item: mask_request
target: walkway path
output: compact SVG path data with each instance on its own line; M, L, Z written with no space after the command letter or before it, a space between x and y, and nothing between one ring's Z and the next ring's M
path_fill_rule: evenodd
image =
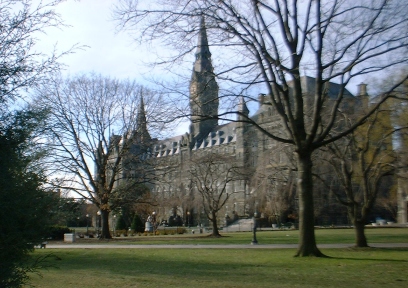
M275 244L239 245L235 244L225 245L168 245L165 244L161 245L157 245L117 244L82 244L69 243L65 244L48 244L46 249L294 249L298 248L298 244ZM408 243L371 243L369 247L382 248L408 248ZM353 244L317 244L318 248L328 249L337 248L348 248L353 246Z

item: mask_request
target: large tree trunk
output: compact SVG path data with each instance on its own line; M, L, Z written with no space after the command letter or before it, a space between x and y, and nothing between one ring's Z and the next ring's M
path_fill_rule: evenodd
M216 236L217 237L221 236L218 229L217 220L217 216L215 212L213 210L211 214L212 214L212 219L210 219L212 223L212 236Z
M313 192L312 165L311 157L312 151L301 154L297 153L297 163L298 175L297 187L299 198L299 247L296 256L302 257L307 256L313 256L320 257L325 256L319 250L316 245L314 229L314 215Z
M355 247L368 247L367 238L366 240L365 232L365 228L364 221L360 220L354 220L353 218L353 222L355 233Z
M101 210L101 218L102 224L101 222L102 229L100 237L100 239L111 239L112 237L109 230L109 211L107 210Z

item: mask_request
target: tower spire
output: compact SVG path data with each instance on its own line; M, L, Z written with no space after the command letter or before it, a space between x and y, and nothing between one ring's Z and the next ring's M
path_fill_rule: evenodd
M198 38L196 53L195 52L196 60L194 66L194 71L200 73L208 72L212 73L213 69L211 61L211 54L209 50L209 48L205 23L204 17L202 16L201 18L199 31Z
M143 96L141 96L136 121L136 128L137 140L145 143L150 141L151 139L150 135L147 129L147 122L145 113L145 109L144 105Z
M204 17L202 15L199 29L197 47L195 55L195 61L193 66L192 77L190 83L190 100L191 120L190 131L191 135L195 141L207 136L210 131L218 125L218 121L217 119L219 102L218 95L218 85L215 80L209 47Z

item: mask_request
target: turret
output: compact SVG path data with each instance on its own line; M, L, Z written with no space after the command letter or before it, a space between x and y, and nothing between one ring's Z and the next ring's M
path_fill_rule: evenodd
M246 124L242 121L246 121L248 119L249 111L245 102L244 98L241 96L239 101L238 108L238 114L237 118L238 124L237 122L237 127L239 126L241 127L245 125Z
M236 135L236 155L239 162L243 165L248 162L247 143L248 137L247 133L249 124L243 121L248 120L249 110L247 106L243 97L240 98L237 109L238 111L236 127L235 131Z

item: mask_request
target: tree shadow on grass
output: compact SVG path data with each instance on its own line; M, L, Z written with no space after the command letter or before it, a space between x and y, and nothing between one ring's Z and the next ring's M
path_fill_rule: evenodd
M196 255L193 249L188 253L177 253L172 256L168 253L161 258L160 250L155 251L153 256L149 253L144 253L143 255L130 253L118 253L114 254L106 253L95 253L97 250L87 251L84 248L84 253L78 257L78 253L58 253L61 260L55 265L66 273L73 273L73 275L79 270L85 271L85 273L94 273L96 270L99 273L107 273L119 275L155 275L185 278L186 275L192 275L199 280L206 280L208 276L223 278L227 275L230 277L242 277L242 271L252 271L261 268L262 264L249 261L230 261L227 259L219 259L214 261L212 255L207 258L200 253ZM249 277L252 273L248 272ZM120 250L124 252L126 249Z
M387 251L404 252L408 252L408 248L386 248L366 247L362 248L356 247L351 247L346 249L352 253L353 252L374 252L379 251L377 252ZM398 259L375 258L365 258L345 257L338 257L330 256L327 258L331 259L342 260L351 260L366 261L391 262L408 263L408 260Z

